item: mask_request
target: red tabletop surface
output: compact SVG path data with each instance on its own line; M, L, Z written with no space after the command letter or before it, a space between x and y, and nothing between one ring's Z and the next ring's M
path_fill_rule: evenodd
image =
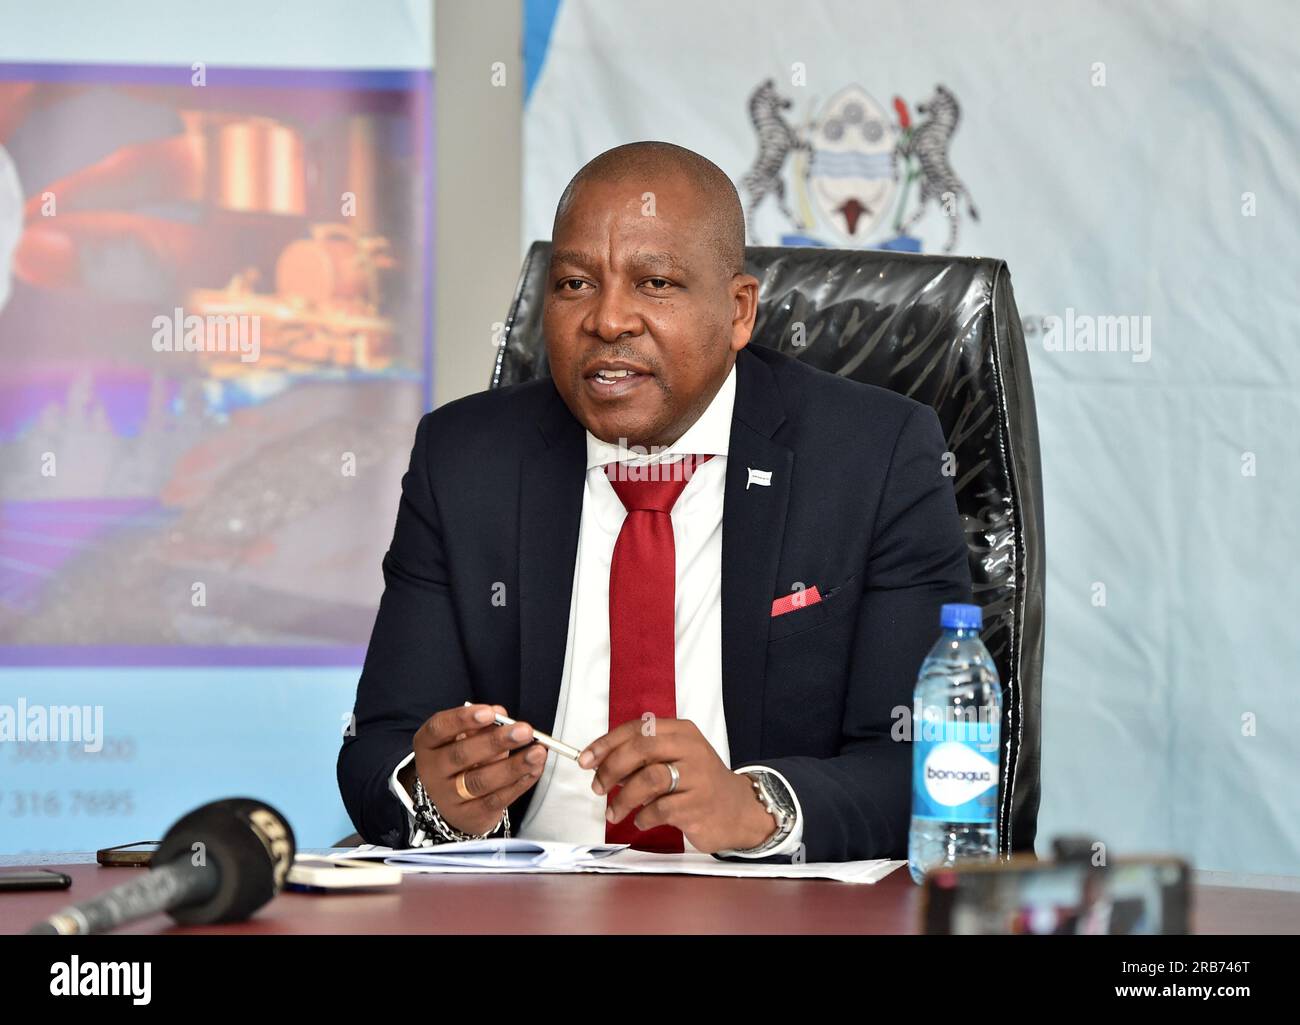
M592 874L472 875L409 875L393 890L343 894L283 893L244 924L180 928L161 914L120 930L139 933L354 934L539 934L904 934L917 932L921 893L904 866L874 885L857 885L828 881L657 875L623 876ZM1194 932L1210 934L1294 933L1300 930L1300 893L1221 886L1193 886ZM142 869L40 864L65 873L74 881L69 890L0 893L0 933L20 933L68 904L85 900L132 877Z

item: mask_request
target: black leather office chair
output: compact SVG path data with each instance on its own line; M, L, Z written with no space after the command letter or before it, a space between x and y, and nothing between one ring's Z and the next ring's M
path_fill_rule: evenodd
M938 414L954 458L954 487L967 538L975 597L984 610L983 638L997 664L1003 686L999 845L1002 852L1033 850L1040 796L1040 706L1043 630L1044 553L1041 474L1035 409L1026 350L1006 264L1002 260L823 248L747 247L747 270L760 280L760 303L752 343L773 347L827 371L897 391L933 406ZM489 384L499 388L549 373L541 323L551 243L535 241L526 257Z

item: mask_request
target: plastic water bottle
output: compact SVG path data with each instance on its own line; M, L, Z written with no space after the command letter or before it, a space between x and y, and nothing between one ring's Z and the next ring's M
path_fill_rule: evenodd
M992 859L996 857L999 778L999 744L1002 706L1000 681L992 658L980 638L983 611L976 605L946 604L941 608L941 635L922 664L914 694L913 737L913 802L909 844L909 871L918 884L929 870L953 865L958 859Z

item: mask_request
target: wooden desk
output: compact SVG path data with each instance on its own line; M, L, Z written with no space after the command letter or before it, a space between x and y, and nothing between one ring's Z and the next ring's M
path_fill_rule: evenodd
M409 876L392 892L322 895L283 893L246 924L182 929L161 915L122 930L135 933L358 934L905 934L917 932L920 892L903 867L876 884L859 886L827 881L670 876L554 875L470 876ZM1203 934L1282 934L1300 932L1300 893L1215 886L1193 887L1195 930ZM87 900L104 890L133 878L138 869L103 868L93 864L58 865L41 863L73 877L70 890L0 893L0 934L18 933L70 903Z

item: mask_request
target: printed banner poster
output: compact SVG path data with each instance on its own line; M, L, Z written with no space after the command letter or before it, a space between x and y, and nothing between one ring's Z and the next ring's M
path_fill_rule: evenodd
M382 585L380 570L415 421L427 406L431 322L429 290L431 73L0 64L0 646L0 664L357 664L365 647Z

